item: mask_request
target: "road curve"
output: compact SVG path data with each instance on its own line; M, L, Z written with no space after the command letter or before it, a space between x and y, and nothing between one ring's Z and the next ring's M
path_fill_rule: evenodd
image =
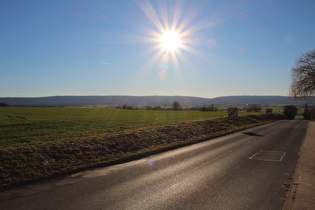
M229 135L155 155L142 159L123 164L87 171L48 181L0 192L0 209L281 209L298 158L298 154L306 133L308 121L281 121L245 130Z

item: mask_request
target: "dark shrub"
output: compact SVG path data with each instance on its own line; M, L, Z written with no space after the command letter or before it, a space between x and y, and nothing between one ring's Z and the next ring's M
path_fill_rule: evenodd
M5 103L0 102L0 107L8 107L9 105Z
M293 120L294 120L294 119L296 115L298 110L296 106L290 105L286 105L288 106L284 106L284 110L283 113L288 119Z

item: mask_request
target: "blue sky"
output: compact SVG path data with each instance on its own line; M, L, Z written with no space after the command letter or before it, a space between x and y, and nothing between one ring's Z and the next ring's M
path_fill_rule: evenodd
M0 5L0 97L32 97L62 95L134 95L138 96L155 95L171 95L194 96L210 98L219 96L240 95L288 95L291 78L291 69L299 55L315 48L315 0L309 0L197 0L191 1L159 0L1 0ZM181 45L175 51L165 51L160 44L159 35L172 28L181 36Z

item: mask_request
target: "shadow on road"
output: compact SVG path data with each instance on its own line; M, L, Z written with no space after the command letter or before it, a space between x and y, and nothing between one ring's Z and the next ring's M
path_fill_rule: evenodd
M263 137L263 135L258 134L250 132L241 132L241 133L251 136L256 136Z

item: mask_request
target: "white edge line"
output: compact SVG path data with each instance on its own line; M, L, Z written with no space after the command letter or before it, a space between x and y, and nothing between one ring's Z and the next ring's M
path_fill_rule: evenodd
M255 160L268 161L277 162L281 162L281 160L277 160L267 159L253 159Z
M286 152L284 152L284 153L280 159L279 161L282 161L283 157L285 156Z
M251 159L256 156L256 155L262 151L261 149L260 151L251 156L249 159Z

